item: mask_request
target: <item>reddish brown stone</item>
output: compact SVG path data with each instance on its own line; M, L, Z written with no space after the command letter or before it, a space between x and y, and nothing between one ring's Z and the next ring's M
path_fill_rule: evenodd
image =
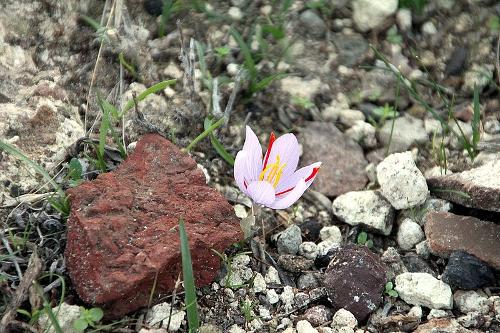
M85 302L103 307L108 318L115 318L147 305L156 275L155 299L172 291L181 270L178 227L179 218L184 218L189 239L193 263L193 269L197 286L207 285L212 282L220 266L220 260L211 249L221 252L243 236L232 208L220 193L206 185L203 173L198 169L195 161L169 141L154 133L143 137L137 144L135 151L115 171L102 174L95 180L68 190L71 201L71 212L68 225L66 260L70 276L79 295Z
M344 134L332 123L316 122L309 122L301 133L303 148L302 164L307 165L318 161L322 161L322 167L319 175L311 187L327 196L337 196L350 191L354 191L363 189L368 180L364 169L367 164L363 151L359 144Z
M497 269L500 269L500 225L489 222L482 221L476 218L467 216L460 216L444 212L432 212L427 215L425 227L425 232L430 249L432 253L443 257L447 257L454 251L459 250L463 250L473 255Z
M442 176L434 177L427 179L428 184L433 194L441 198L461 204L468 207L500 212L500 159L486 163L479 167L459 173Z
M364 321L382 302L382 295L384 287L387 281L385 265L381 262L380 258L366 247L349 244L338 248L334 252L327 269L324 274L323 286L326 288L329 299L335 310L343 308L349 311L355 316L358 321Z

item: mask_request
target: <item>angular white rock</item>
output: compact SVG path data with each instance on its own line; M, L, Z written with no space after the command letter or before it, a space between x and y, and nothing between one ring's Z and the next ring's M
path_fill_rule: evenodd
M324 226L320 231L320 236L321 240L325 241L326 240L331 240L337 243L339 243L342 241L342 237L340 229L336 226Z
M354 191L343 194L337 197L333 202L332 206L333 212L339 219L348 224L354 226L360 224L364 225L384 235L389 235L392 229L394 211L388 201L378 192L369 190L371 191Z
M456 308L458 308L462 313L477 312L484 314L488 313L492 302L487 298L483 296L472 290L470 291L457 290L453 296Z
M315 242L311 242L307 241L309 242L303 242L299 247L299 254L304 257L308 259L312 259L312 260L316 259L316 258L318 254L318 247Z
M419 224L408 218L405 218L399 227L397 235L397 241L399 246L404 250L410 250L425 237L424 233L422 229Z
M154 306L150 309L146 315L146 323L151 326L156 326L161 323L161 328L165 328L170 332L175 332L179 330L182 323L185 317L185 311L179 310L175 308L171 310L171 306L169 302L165 302Z
M427 307L431 309L451 309L453 305L453 299L451 289L449 285L435 278L431 275L427 273L402 273L396 277L395 282L396 285L394 289L398 292L400 297L407 303L413 305L419 305Z
M398 0L356 0L352 2L353 14L353 20L360 31L365 32L381 25L385 20L388 17L396 12L398 5Z
M75 305L70 305L63 302L60 307L58 306L52 308L53 313L56 314L56 317L61 328L65 333L78 333L73 327L73 322L80 317L80 307ZM48 328L44 332L51 333L56 333L56 331L52 325L47 315L43 312L38 321L39 326Z
M318 329L317 331L307 320L301 320L299 321L298 321L296 326L297 330L297 333L318 333Z
M336 328L340 327L344 327L346 326L351 328L355 328L356 327L358 323L354 315L349 311L342 308L341 307L334 315L332 321L332 327Z
M382 194L391 204L395 208L399 210L411 208L424 203L428 196L428 187L424 176L416 166L410 151L402 153L397 153L387 156L377 167L377 176L381 189Z

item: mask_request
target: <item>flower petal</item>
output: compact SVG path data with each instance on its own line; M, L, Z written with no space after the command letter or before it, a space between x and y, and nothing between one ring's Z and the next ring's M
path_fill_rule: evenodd
M291 191L283 197L277 199L270 205L267 207L274 209L285 209L289 207L299 199L307 188L308 188L308 186L304 180L305 179L300 179L299 181Z
M247 188L247 193L255 203L267 206L271 205L275 200L275 190L273 186L269 182L265 181L254 181L249 184Z
M321 162L317 162L310 165L304 167L296 171L291 175L286 178L284 176L276 188L276 195L280 195L280 193L285 192L284 194L290 192L296 185L300 179L304 179L306 185L306 189L311 185L314 180L321 165Z
M248 184L244 183L250 178L249 171L249 166L248 159L249 155L247 151L242 150L237 153L235 160L234 167L234 177L237 184L240 189L243 193L248 194L247 189Z
M273 163L276 161L276 157L279 155L281 164L286 163L282 173L281 179L285 179L295 171L297 167L299 159L299 147L298 142L294 134L290 133L283 135L276 139L270 148L270 152L266 152L266 157L269 153L268 163Z
M248 157L247 159L249 174L246 176L250 177L246 180L250 181L257 180L260 173L262 169L262 148L257 137L250 127L246 125L246 136L244 145L242 150L248 153Z

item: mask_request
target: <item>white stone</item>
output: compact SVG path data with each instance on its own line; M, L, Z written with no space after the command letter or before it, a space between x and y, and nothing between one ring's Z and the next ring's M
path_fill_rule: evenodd
M430 320L436 318L443 318L449 316L448 312L444 310L436 309L431 309L428 315L427 316L427 320Z
M268 289L266 295L266 300L271 304L275 304L279 302L280 298L279 296L274 289Z
M370 30L379 26L384 22L386 18L390 16L396 12L398 5L398 0L355 0L352 2L353 16L352 18L358 29L363 32Z
M340 243L338 243L332 240L327 240L325 241L321 241L321 242L317 244L318 251L318 255L326 255L331 249L336 248L340 246Z
M258 292L264 293L267 289L267 285L265 280L261 273L257 272L254 277L253 280L253 291L256 293L260 293Z
M272 316L268 308L264 307L266 306L259 305L259 317L264 320L271 320L272 318Z
M280 299L284 306L285 310L286 311L291 311L293 307L295 297L292 286L285 286L282 292L279 296Z
M438 134L442 133L442 127L441 123L437 120L431 117L425 118L424 125L425 131L427 135L432 137L434 134Z
M491 301L485 297L479 294L475 291L469 291L457 290L453 296L456 308L458 308L462 313L475 312L479 312L483 314L487 314L491 305Z
M347 224L354 226L360 224L364 225L384 235L389 235L392 229L394 211L390 204L384 198L379 192L373 191L352 191L339 196L333 201L332 208L334 215Z
M431 275L427 273L411 273L407 272L397 276L395 280L395 289L403 300L407 303L413 305L419 305L427 307L431 309L451 309L453 305L453 301L451 289L449 285L435 278Z
M238 74L240 67L238 64L234 63L229 63L226 67L227 72L230 76L234 77Z
M472 93L474 90L474 84L476 84L480 91L490 82L493 77L494 69L493 64L485 63L487 64L473 64L470 69L467 70L464 74L463 84L462 89L467 92Z
M297 333L318 333L318 329L317 331L307 320L301 320L299 321L298 321L296 326L297 330Z
M424 122L420 119L408 115L396 118L394 121L394 128L392 120L387 120L378 133L378 137L382 145L385 147L389 146L389 153L402 152L407 150L414 145L427 143L429 139L424 127Z
M324 241L327 240L331 240L337 243L341 243L342 239L342 237L340 229L336 226L331 225L333 226L327 226L323 227L320 231L320 239Z
M183 73L181 70L175 63L171 62L164 68L163 73L164 75L171 78L177 79L181 79L183 75Z
M231 333L246 333L246 330L245 330L237 325L238 324L233 324L230 328L228 332Z
M337 333L354 333L354 329L350 327L346 326L342 326L344 327L341 327L337 329Z
M238 21L242 19L243 18L243 14L239 7L230 7L228 11L228 14L231 19Z
M73 327L74 321L79 318L81 314L79 306L74 305L70 305L63 302L60 307L58 306L52 308L53 313L55 314L58 322L63 332L68 333L78 333ZM47 315L46 315L44 311L38 320L38 324L40 327L44 327L48 328L43 332L50 333L56 333L56 331Z
M267 272L265 276L265 282L271 284L281 284L281 282L278 271L273 266L269 266Z
M421 318L423 314L423 311L421 306L413 306L408 313L409 316L413 316L419 318Z
M260 8L260 10L261 14L265 16L267 16L271 14L273 9L272 10L272 6L269 5L265 5Z
M375 127L368 123L362 120L358 120L354 122L352 127L346 130L345 134L350 137L357 142L364 148L373 148L377 146L376 131Z
M397 238L398 245L404 250L410 250L425 237L424 233L422 229L419 224L408 218L403 220L398 229Z
M365 118L364 113L358 110L347 109L343 109L338 111L338 121L343 125L347 127L351 127L355 125L358 121L365 121Z
M402 31L406 31L411 29L412 25L412 14L410 9L406 8L401 8L397 11L396 16L396 21L398 25L398 26Z
M177 309L171 309L171 303L165 302L154 306L150 309L146 315L146 323L151 326L159 327L167 329L170 332L175 332L179 330L185 317L185 312ZM170 316L171 312L173 314Z
M309 242L303 242L299 247L299 255L300 255L308 259L312 259L312 260L316 259L316 258L318 254L318 247L315 242L311 242L307 241Z
M221 283L224 286L238 286L243 284L247 282L253 276L253 272L251 268L247 267L250 262L250 258L247 254L242 254L234 257L232 261L230 270L224 278L222 278Z
M422 26L422 33L425 34L429 35L433 35L437 33L437 29L433 22L431 21L427 21L429 22L425 22Z
M249 215L248 214L246 210L245 206L244 206L240 204L235 204L233 207L236 216L241 219L244 218L245 218Z
M390 155L383 160L377 167L377 176L381 189L382 194L391 204L395 208L399 210L411 208L424 203L428 195L428 187L424 176L416 166L410 151L403 153L398 153Z
M305 98L309 100L313 100L314 96L319 92L322 85L320 80L318 79L304 80L306 79L296 76L289 76L280 80L281 89L285 92L290 94L291 97L300 97Z
M442 167L438 166L435 166L431 168L426 170L424 173L425 178L437 177L445 175L448 175L453 173L451 170L447 169L446 170Z
M341 307L334 315L332 321L332 326L333 328L346 326L351 328L355 328L356 327L358 323L354 315L349 311L342 308Z
M425 259L428 259L430 255L430 249L426 240L422 241L415 246L416 252L419 256Z

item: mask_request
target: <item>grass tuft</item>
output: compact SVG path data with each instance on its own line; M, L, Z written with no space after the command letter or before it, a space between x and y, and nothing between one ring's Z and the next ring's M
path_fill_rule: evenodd
M185 293L185 302L189 332L196 332L200 326L199 320L197 300L195 284L194 280L192 263L188 239L183 219L181 217L179 220L180 248L181 248L182 264L183 277Z

